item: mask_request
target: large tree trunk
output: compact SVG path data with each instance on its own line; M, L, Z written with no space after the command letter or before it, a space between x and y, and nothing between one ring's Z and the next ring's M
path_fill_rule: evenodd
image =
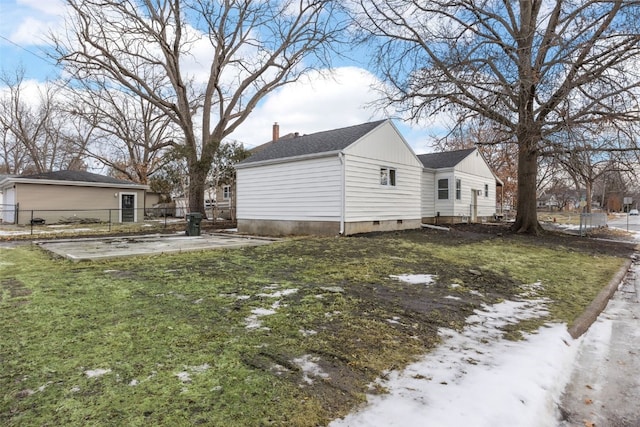
M197 161L189 167L189 179L188 194L189 204L188 208L189 212L198 212L202 214L204 219L206 217L206 213L205 209L204 196L206 188L206 180L209 170L206 165L205 167L202 161Z
M585 179L585 191L586 213L592 213L592 183L589 179Z
M537 217L537 190L536 186L538 166L538 153L533 142L523 143L519 143L518 164L518 199L516 220L512 229L518 233L536 234L535 235L542 233L542 228L538 222Z

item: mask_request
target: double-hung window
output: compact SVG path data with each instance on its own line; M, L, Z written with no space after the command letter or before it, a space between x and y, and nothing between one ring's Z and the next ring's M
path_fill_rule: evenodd
M449 186L448 179L439 179L438 182L438 200L447 200L449 197Z
M384 186L396 186L396 170L392 168L388 168L384 167L380 169L380 184Z
M223 186L223 199L225 200L229 200L231 197L231 187L230 185L227 185Z
M461 179L456 179L455 182L455 196L456 200L461 200L461 192L462 194L461 187Z
M489 186L490 185L486 184L484 186L484 195L485 197L489 197Z

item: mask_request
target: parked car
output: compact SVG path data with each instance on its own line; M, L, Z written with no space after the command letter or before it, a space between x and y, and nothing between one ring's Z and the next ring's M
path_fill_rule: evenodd
M629 215L636 216L640 215L640 213L638 209L632 209L629 211Z

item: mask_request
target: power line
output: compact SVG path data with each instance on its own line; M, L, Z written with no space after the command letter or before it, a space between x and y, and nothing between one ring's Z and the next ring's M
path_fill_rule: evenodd
M2 35L0 35L0 39L2 39L11 44L38 58L52 65L57 65L48 58L44 57L39 54L32 51L14 42Z

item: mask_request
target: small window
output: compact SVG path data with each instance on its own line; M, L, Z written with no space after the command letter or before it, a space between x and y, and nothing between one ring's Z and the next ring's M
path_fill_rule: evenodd
M380 184L384 186L395 186L396 184L396 170L391 168L381 168L380 171Z
M484 186L484 195L485 197L489 197L489 186L490 185L486 184Z
M456 200L461 200L461 181L460 179L456 179L455 183L456 187Z
M223 199L226 200L230 199L231 197L231 186L227 185L223 186Z
M449 197L448 179L439 179L438 182L438 199L441 200L447 200Z

